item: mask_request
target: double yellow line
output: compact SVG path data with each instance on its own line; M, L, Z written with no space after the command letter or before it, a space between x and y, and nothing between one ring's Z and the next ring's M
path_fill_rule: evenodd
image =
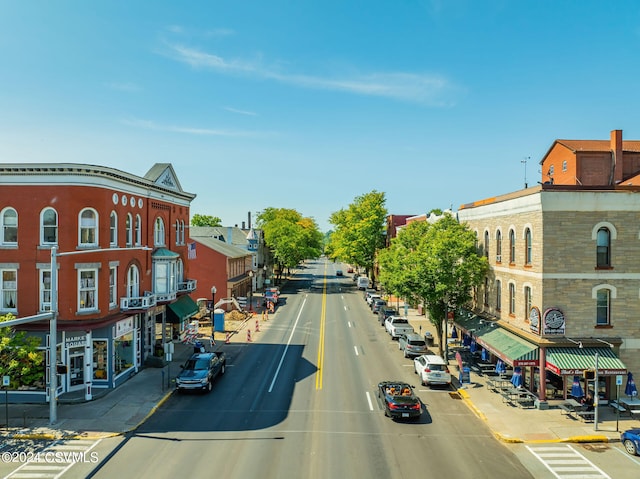
M317 365L316 382L316 390L322 389L323 381L324 353L326 314L327 283L326 275L327 265L325 261L325 268L323 290L319 337Z

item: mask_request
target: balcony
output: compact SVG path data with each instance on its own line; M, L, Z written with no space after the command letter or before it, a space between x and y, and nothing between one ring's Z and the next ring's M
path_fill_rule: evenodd
M122 311L133 310L148 309L156 305L158 300L156 295L150 292L145 292L144 296L132 297L124 297L120 298L120 307Z
M176 299L177 295L176 291L172 291L174 292L159 293L155 293L155 297L157 302L159 303L172 301Z
M191 292L196 290L197 282L197 280L185 280L187 281L179 282L178 285L178 293Z

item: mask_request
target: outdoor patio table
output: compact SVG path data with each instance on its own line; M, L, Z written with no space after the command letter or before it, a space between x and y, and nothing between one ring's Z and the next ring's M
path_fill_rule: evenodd
M634 397L634 398L623 397L618 400L620 404L624 405L625 409L629 412L630 416L636 417L640 417L640 399Z

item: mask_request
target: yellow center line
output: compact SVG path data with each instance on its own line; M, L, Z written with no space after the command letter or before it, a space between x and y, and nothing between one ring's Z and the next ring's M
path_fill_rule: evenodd
M316 381L316 390L322 389L323 381L324 344L325 333L326 311L327 285L326 273L327 269L327 263L325 263L325 269L323 289L319 337L317 366Z

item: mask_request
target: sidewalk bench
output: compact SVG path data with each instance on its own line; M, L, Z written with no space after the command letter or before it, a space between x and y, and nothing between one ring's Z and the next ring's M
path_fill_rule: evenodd
M575 413L577 417L585 422L593 422L595 417L595 415L594 411L578 411Z
M563 403L562 403L558 406L561 410L561 414L574 419L577 419L576 415L576 411L571 407Z
M623 413L627 411L625 407L620 404L616 403L618 402L614 400L615 401L610 401L609 404L614 410L615 412L616 410L620 413Z

